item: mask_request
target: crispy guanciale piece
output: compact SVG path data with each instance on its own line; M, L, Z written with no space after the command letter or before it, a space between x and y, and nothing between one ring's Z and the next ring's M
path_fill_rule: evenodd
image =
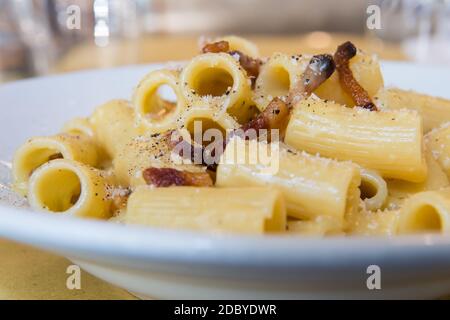
M280 98L277 97L272 100L263 112L246 124L243 125L240 129L245 132L250 129L254 129L258 131L260 129L278 129L280 137L282 138L288 123L290 114L290 109L298 102L310 96L313 91L317 89L320 85L332 75L335 69L333 58L329 55L317 55L312 57L307 67L300 80L290 92L287 98L286 102Z
M49 161L57 159L62 159L63 157L64 156L60 153L55 153L57 154L54 154L48 157L48 159Z
M225 149L228 141L235 135L244 134L244 138L249 139L248 130L255 130L256 134L255 139L262 129L270 130L275 129L279 129L279 136L282 140L289 120L290 114L290 110L295 103L307 97L322 83L331 76L335 69L333 58L329 55L317 55L312 57L301 79L297 85L290 93L287 102L277 97L272 100L263 112L230 134L229 139L224 140L223 145L223 149ZM191 145L190 154L192 158L197 154L203 154L204 150L203 147L196 147ZM208 170L215 171L217 165L213 164L207 164ZM187 143L189 142L176 141L172 148L178 143ZM270 139L271 135L269 133L266 139ZM185 156L181 154L179 156Z
M247 75L253 79L257 78L259 74L261 65L262 65L262 61L258 59L254 58L251 57L239 51L235 50L229 52L230 55L239 57L239 62L241 66L247 73Z
M249 130L253 129L257 131L261 129L276 129L280 130L280 137L282 137L285 129L286 129L289 118L290 111L286 103L280 98L276 97L269 104L264 111L257 116L249 122L243 125L240 129L245 133Z
M289 93L287 101L290 108L291 108L300 101L308 97L324 82L334 73L335 69L335 64L332 56L327 54L322 54L320 55L316 55L312 57L300 80L296 84L295 86Z
M261 64L262 64L261 60L251 57L241 52L236 50L230 51L230 47L228 41L217 41L219 42L210 43L206 44L202 49L202 53L217 53L224 52L228 53L233 56L237 56L240 64L243 69L246 70L248 76L253 80L257 78L259 74Z
M356 105L372 111L378 111L375 105L372 101L367 92L357 81L354 77L349 65L349 60L357 54L357 49L349 40L338 47L334 55L334 59L339 76L340 82L345 91L350 94L355 104Z
M143 173L143 177L147 184L157 187L184 186L211 187L213 183L211 178L208 173L204 172L193 172L181 171L176 169L170 168L155 168L151 167L146 169Z
M230 44L226 41L220 41L212 43L208 43L202 48L202 52L205 53L214 53L227 52L230 50L229 45Z

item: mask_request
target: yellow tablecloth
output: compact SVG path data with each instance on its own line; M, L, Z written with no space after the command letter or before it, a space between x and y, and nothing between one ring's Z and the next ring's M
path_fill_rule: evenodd
M82 290L68 290L66 286L67 274L67 266L71 264L68 260L22 245L0 239L0 299L131 299L135 298L123 290L108 284L84 272L81 277ZM145 63L187 59L193 56L198 50L196 37L184 37L153 36L140 39L123 41L113 41L107 48L99 48L91 43L83 44L71 50L55 65L54 72L58 73L90 68L103 68L128 64ZM378 53L383 59L404 59L405 57L399 48L372 41L364 38L345 35L333 35L333 37L323 33L313 33L308 35L291 37L251 37L260 47L262 55L268 55L275 51L294 53L304 53L333 52L337 44L349 39L354 41L356 45L368 51Z
M8 241L0 239L0 299L134 299L134 297L125 291L98 279L87 273L82 271L81 276L81 289L69 290L66 285L67 280L70 274L66 273L68 266L73 264L66 259L35 249Z

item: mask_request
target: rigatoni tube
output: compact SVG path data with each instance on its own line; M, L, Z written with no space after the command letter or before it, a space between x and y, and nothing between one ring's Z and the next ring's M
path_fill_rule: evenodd
M73 160L93 166L97 165L98 161L98 151L96 146L92 139L85 135L58 134L58 135L46 137L35 137L30 139L17 150L14 156L12 165L13 183L14 189L22 195L26 195L28 186L28 181L31 174L40 166L53 159L61 158Z
M274 98L279 97L287 96L292 89L295 88L296 83L300 80L303 73L308 65L312 56L305 56L299 55L291 56L281 53L274 53L262 67L255 84L255 89L253 94L253 98L259 110L263 111Z
M358 211L346 216L346 226L345 231L349 234L354 235L377 236L381 235L388 236L393 236L397 234L399 218L399 212L396 210L382 210L370 211L361 207Z
M399 233L412 233L429 232L450 233L450 189L446 188L439 191L432 191L422 192L414 195L406 201L400 211Z
M380 90L374 99L377 106L382 110L393 110L410 109L418 111L421 116L422 116L424 124L424 132L426 133L446 122L450 122L450 100L440 98L418 93L413 91L409 91L395 88L386 88Z
M215 184L219 187L257 186L271 186L280 189L286 199L288 214L293 217L303 219L314 219L319 216L327 216L335 219L337 227L343 220L345 212L355 207L359 198L360 171L357 166L348 162L343 163L302 153L296 153L283 147L271 149L270 158L264 159L262 155L267 147L265 142L258 142L254 140L246 141L239 138L233 138L228 144L218 166ZM257 150L257 155L251 150Z
M428 169L428 174L426 180L420 183L416 183L393 179L387 180L388 198L386 204L387 207L392 208L399 208L405 199L416 193L435 190L439 190L450 186L449 179L437 161L433 157L430 151L426 150L425 153Z
M110 157L114 157L130 139L138 134L138 129L135 123L135 114L131 104L125 100L113 100L100 106L95 110L89 120L94 130L96 142L103 148L104 148Z
M286 212L283 198L278 190L267 188L207 188L185 187L154 188L147 186L140 186L133 192L128 201L126 212L122 220L126 223L168 228L208 231L223 231L248 234L260 234L268 232L284 232L286 227Z
M427 167L423 151L423 137L421 117L415 111L386 111L374 112L360 108L347 108L332 102L328 102L312 98L299 102L295 107L286 131L285 142L294 148L323 156L340 160L350 160L367 168L378 171L385 178L393 178L415 182L424 181L427 175Z
M196 57L189 62L180 74L180 82L181 90L189 105L209 105L213 111L218 115L226 113L236 118L239 123L245 123L253 115L254 111L251 107L251 82L237 60L227 53L206 53Z
M110 188L106 179L101 171L86 165L70 160L60 159L51 161L35 170L30 178L28 197L30 206L35 209L72 216L105 219L111 216L110 208L111 200L109 194Z
M155 133L160 133L176 128L176 121L180 116L182 112L186 107L186 102L180 88L178 81L178 71L168 70L157 70L147 74L138 85L134 93L133 102L135 109L137 124L143 127L144 132ZM171 89L174 97L163 96L161 91L164 86ZM175 101L168 100L175 99Z
M386 181L376 172L372 170L361 168L361 184L360 188L361 192L361 198L363 199L366 209L371 210L377 210L383 207L387 199L388 195L388 190Z

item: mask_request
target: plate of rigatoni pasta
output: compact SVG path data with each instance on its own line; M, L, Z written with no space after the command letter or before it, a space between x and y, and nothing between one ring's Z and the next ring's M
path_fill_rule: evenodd
M89 272L145 298L252 298L256 299L331 298L435 298L450 293L450 99L450 68L384 61L346 41L334 51L315 55L277 52L264 58L255 44L236 35L202 41L198 54L187 61L87 71L14 82L0 86L0 100L3 106L0 122L0 235L66 256Z

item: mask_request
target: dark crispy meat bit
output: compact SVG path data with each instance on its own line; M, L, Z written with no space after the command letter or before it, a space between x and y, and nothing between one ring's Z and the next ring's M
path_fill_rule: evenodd
M195 173L184 171L186 172L183 172L187 186L208 187L214 186L213 185L213 181L210 175L206 172Z
M252 80L257 78L259 74L262 63L261 60L250 57L239 51L235 50L236 51L230 51L229 54L233 56L238 54L239 58L239 62L241 66L244 70L246 70L248 76L252 78Z
M269 104L264 111L254 118L254 119L243 125L240 129L244 134L249 130L253 129L258 133L259 130L264 129L270 130L273 129L278 129L280 133L280 137L282 137L287 126L289 119L290 111L287 105L284 101L279 98L274 98ZM270 138L270 135L267 137Z
M296 85L289 93L286 102L280 98L274 98L269 104L264 111L251 121L241 127L241 130L245 132L250 129L260 130L261 129L279 129L280 138L283 138L290 116L290 110L295 104L311 95L311 93L315 90L326 80L332 75L335 69L335 65L333 59L330 55L314 55L311 59L307 67L300 80Z
M288 99L288 103L291 108L300 101L308 97L324 82L334 73L335 69L335 64L331 55L323 54L321 55L316 55L312 57L306 69L301 78L297 83L293 89L289 92Z
M230 51L230 47L228 41L217 41L219 42L210 43L206 44L202 49L202 53L213 53L228 52L231 56L237 55L239 58L239 62L242 68L246 71L248 76L252 79L252 84L259 74L260 68L262 63L260 59L253 58L241 52L236 50Z
M64 156L60 153L55 153L57 154L54 154L48 157L48 161L59 159L62 159L63 157Z
M205 53L214 53L227 52L230 50L229 45L230 44L226 41L217 41L219 42L210 43L206 44L202 49L202 52Z
M257 131L263 129L268 129L268 125L269 126L267 118L265 117L263 113L261 113L253 119L251 120L247 123L241 126L240 130L241 129L243 133L247 132L249 130L253 129Z
M354 77L349 65L350 59L354 57L357 53L357 49L351 42L347 41L338 47L335 53L334 58L339 76L340 82L345 91L351 96L355 104L356 105L368 109L372 111L378 111L375 105L372 101L367 92L357 81Z
M176 169L170 168L155 168L151 167L143 171L143 177L147 184L157 187L184 186L212 186L213 184L212 180L208 173L203 173L201 172L197 173L182 171Z

